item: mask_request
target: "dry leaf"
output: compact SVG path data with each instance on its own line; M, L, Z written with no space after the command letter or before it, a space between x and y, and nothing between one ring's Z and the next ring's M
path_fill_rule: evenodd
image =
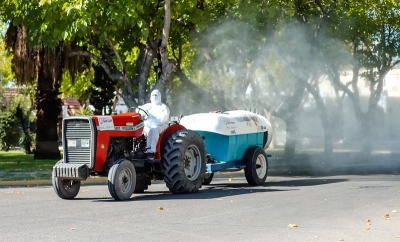
M364 222L372 222L370 221L372 220L368 219Z
M70 230L76 230L76 228L72 227L74 228L70 228Z
M161 207L158 207L157 210L165 210Z
M291 228L295 227L299 227L298 226L297 224L289 224L288 227L293 227Z
M235 201L231 200L232 203Z
M397 213L397 211L395 210L393 210L392 213Z
M370 228L368 227L364 228L362 229L364 230L370 230Z
M381 218L390 219L389 216L389 214L386 214L382 216L383 217Z
M32 187L32 184L27 184L26 187Z
M89 192L89 190L82 190L82 192Z
M22 192L18 190L17 193L18 194L22 194Z
M339 241L344 241L344 239L342 238L340 238Z
M398 238L400 238L400 236L395 237Z

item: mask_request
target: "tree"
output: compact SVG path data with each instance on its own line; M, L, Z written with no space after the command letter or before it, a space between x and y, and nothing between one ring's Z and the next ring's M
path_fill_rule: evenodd
M116 83L111 80L106 74L103 68L97 65L98 66L94 66L94 79L91 81L92 85L90 97L89 102L93 105L95 110L93 114L99 115L103 114L103 110L105 115L110 115L112 110L112 104L113 106L112 100L115 96L116 88Z
M28 42L28 32L23 25L14 26L12 21L7 31L7 45L13 52L14 56L12 62L16 78L18 84L30 84L37 83L36 98L36 105L37 115L36 128L37 132L36 141L35 159L60 159L61 157L58 147L58 137L57 130L58 116L61 110L61 101L59 97L59 89L62 72L64 67L70 70L73 75L77 72L81 70L84 59L79 57L73 58L68 57L69 50L79 50L82 48L73 44L73 43L68 46L63 46L60 42L54 49L39 44L30 50L29 45L33 43Z
M362 140L362 153L368 156L372 151L371 140L377 136L376 127L381 126L382 121L379 117L379 109L378 102L381 100L385 75L395 66L400 63L400 46L399 42L400 32L400 13L399 15L400 4L396 1L363 1L355 2L349 6L344 17L348 21L342 21L342 25L345 30L339 36L351 47L353 59L352 66L352 80L348 83L344 83L340 80L338 71L333 68L331 71L332 81L334 85L351 99L357 120L359 124L359 133ZM359 84L363 77L369 84L370 94L366 111L362 110L360 98Z

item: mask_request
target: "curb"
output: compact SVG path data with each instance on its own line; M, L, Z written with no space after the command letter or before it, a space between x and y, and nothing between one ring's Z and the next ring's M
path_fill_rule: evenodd
M28 187L37 186L52 186L52 181L50 180L24 180L22 181L0 181L0 187L22 186ZM86 179L88 180L82 181L82 185L106 185L108 181L107 177L95 177L91 178Z
M20 186L24 187L41 186L52 186L52 181L50 180L23 180L21 181L0 181L0 187L4 188L5 187ZM108 181L108 177L89 177L89 178L81 183L82 186L87 185L107 185ZM244 176L243 170L241 171L232 171L216 172L214 178L233 178L240 177Z

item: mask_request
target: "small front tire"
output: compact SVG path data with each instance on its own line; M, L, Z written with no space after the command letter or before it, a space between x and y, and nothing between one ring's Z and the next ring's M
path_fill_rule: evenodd
M74 199L77 195L79 193L81 182L80 180L76 180L64 179L57 177L54 176L54 170L52 173L52 184L56 194L61 198L64 199ZM56 163L56 165L64 162L61 160Z
M130 198L133 193L135 189L136 183L136 173L135 169L133 165L130 161L125 159L121 159L116 162L111 168L108 174L108 185L109 191L112 197L116 200L126 200Z

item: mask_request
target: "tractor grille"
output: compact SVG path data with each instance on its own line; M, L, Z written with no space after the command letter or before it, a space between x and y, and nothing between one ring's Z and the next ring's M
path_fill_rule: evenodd
M96 132L94 122L92 118L88 117L73 117L69 118L65 118L63 121L63 138L64 160L65 163L76 164L86 164L89 168L93 168L94 161L95 137Z

